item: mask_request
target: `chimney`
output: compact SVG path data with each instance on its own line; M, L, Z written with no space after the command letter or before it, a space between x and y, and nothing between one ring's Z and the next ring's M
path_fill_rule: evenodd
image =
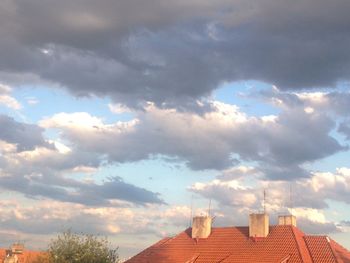
M20 243L15 243L13 244L12 244L10 248L13 255L14 254L23 254L24 250L24 245Z
M266 237L268 235L269 231L269 218L268 214L264 213L258 214L259 213L254 213L249 215L249 237L258 238Z
M197 216L193 218L192 229L192 238L206 238L210 235L211 231L212 218L208 216Z
M278 217L278 225L291 225L296 227L296 217L292 215L282 215Z

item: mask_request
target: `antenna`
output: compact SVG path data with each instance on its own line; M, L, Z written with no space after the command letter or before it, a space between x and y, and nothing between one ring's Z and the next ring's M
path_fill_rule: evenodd
M208 213L208 217L210 217L211 207L211 197L209 201Z
M293 202L292 187L292 182L290 182L290 190L289 188L290 192L290 203L291 215L293 215Z
M192 225L193 211L193 193L191 196L191 211L189 223L189 227L193 226Z
M263 209L265 215L266 212L266 190L264 187L263 194Z

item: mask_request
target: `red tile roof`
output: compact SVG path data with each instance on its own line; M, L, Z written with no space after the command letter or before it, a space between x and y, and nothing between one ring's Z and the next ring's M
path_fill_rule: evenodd
M190 228L172 238L165 238L140 253L127 261L129 263L158 263L162 262L173 263L212 263L216 262L229 263L257 262L262 263L292 263L296 262L311 263L330 263L335 262L346 263L350 263L350 252L329 238L324 236L308 236L294 226L285 226L271 226L269 234L266 238L253 239L249 237L249 231L248 227L233 227L213 228L210 236L206 239L192 239Z
M333 252L338 261L339 262L346 263L350 263L350 252L339 244L335 242L335 241L331 239L330 241L330 245Z
M332 262L336 263L338 261L337 260L331 248L329 240L326 236L305 236L305 241L309 249L309 251L314 261L319 262Z
M19 254L17 255L18 259L18 263L31 263L35 261L39 256L43 255L44 252L27 250L24 250L23 254ZM0 249L0 262L2 263L6 257L6 250L9 250L7 249Z

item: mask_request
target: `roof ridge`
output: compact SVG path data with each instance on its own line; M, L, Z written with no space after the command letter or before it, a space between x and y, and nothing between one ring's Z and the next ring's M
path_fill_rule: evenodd
M180 232L173 236L169 237L169 240L167 241L170 241L177 238L178 237L184 234L185 235L187 235L191 237L191 227L189 227L184 230Z
M331 240L332 241L338 245L342 248L344 249L344 248L332 239L327 236L326 235L327 242L329 246L336 261L336 262L343 263L343 260L341 258L340 259L338 254L335 250L331 244Z
M155 247L159 247L163 245L168 242L168 241L172 239L172 237L165 237L156 243L151 246Z
M305 233L300 230L300 229L295 226L293 226L291 225L290 227L292 231L294 239L295 239L297 245L298 251L299 254L302 261L303 262L313 262L311 255L311 254L307 245L304 238L305 234ZM297 234L300 234L303 242L304 242L304 244L307 249L308 261L305 261L305 254L304 256L301 250L301 245L299 239L297 238ZM298 231L299 233L296 232Z
M327 236L330 240L332 242L333 242L342 249L348 251L350 254L350 251L345 247L333 239Z
M308 239L309 235L304 235L303 237L304 243L305 241L306 247L307 248L309 255L310 253L311 261L314 262L312 254L310 250L310 248L307 241L306 240L307 237Z

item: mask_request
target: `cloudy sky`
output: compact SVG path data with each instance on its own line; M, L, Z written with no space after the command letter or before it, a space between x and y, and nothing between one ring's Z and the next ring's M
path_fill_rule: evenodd
M350 91L350 2L346 0L259 0L181 0L164 2L160 0L75 0L1 0L0 8L0 246L5 247L18 239L32 248L45 248L48 240L64 229L107 236L123 257L130 256L163 237L179 232L189 226L192 205L193 214L206 213L211 199L211 214L216 216L215 225L247 225L248 213L262 210L263 190L267 189L266 206L273 224L278 214L289 212L296 214L300 228L307 233L327 234L350 249Z

